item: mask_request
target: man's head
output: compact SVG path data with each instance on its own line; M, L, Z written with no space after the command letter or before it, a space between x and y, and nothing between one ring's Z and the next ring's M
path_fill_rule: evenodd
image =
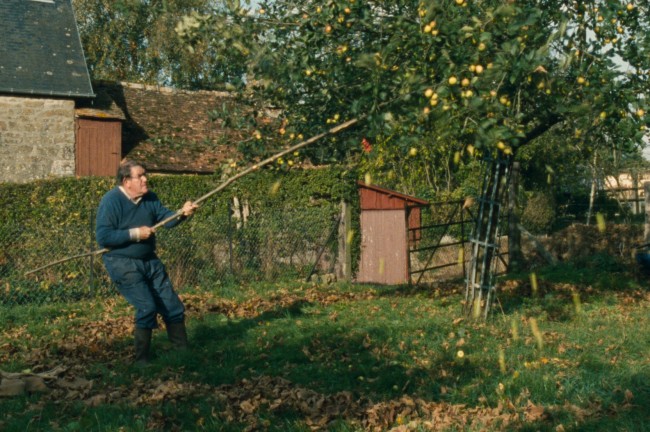
M147 193L148 190L146 172L144 167L135 161L127 160L120 164L117 175L117 183L125 189L131 198L135 199L140 197Z

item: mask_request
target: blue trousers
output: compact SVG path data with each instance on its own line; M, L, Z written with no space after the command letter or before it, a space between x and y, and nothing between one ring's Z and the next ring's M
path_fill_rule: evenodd
M136 309L135 318L135 327L143 329L153 329L158 327L156 317L159 313L166 324L180 323L184 321L184 306L174 289L163 264L158 258L147 259L146 260L103 255L103 260L108 273L122 295Z

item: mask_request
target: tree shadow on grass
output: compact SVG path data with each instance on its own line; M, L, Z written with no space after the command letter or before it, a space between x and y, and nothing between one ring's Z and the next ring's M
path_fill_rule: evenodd
M346 391L378 399L386 399L407 393L419 392L429 395L439 395L442 383L437 379L438 367L406 367L402 354L390 352L386 342L391 340L390 329L370 322L363 329L349 328L333 319L324 319L320 311L315 314L304 312L313 305L305 301L298 301L286 307L265 311L254 317L230 320L221 315L206 316L199 324L190 329L193 348L177 360L187 373L199 375L202 382L213 385L230 384L242 379L260 375L280 376L300 386L315 389L327 393ZM451 355L439 352L427 361L445 363L446 367L468 368L463 364L455 366ZM271 324L276 320L286 320L281 324ZM428 383L426 388L418 388L421 383ZM450 376L457 374L450 370Z
M546 431L557 431L562 425L562 430L578 432L615 431L637 432L647 431L650 423L650 412L647 408L650 403L650 375L646 373L637 373L621 377L614 383L608 383L611 388L591 389L591 391L598 390L598 394L585 395L586 399L579 407L567 401L562 405L547 406L541 420L525 424L516 430L521 432ZM598 369L608 367L607 364L591 365ZM608 390L609 394L603 394L603 390ZM607 388L607 383L602 385Z

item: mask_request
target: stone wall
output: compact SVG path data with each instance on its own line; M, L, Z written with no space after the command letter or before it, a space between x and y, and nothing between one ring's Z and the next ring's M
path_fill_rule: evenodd
M38 179L53 177L72 176L75 172L75 121L74 112L75 104L73 100L65 100L28 97L0 96L0 182L12 182L23 183Z

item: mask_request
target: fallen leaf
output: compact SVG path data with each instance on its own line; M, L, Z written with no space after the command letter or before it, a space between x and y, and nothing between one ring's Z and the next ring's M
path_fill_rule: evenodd
M0 384L0 397L9 397L23 395L26 390L26 384L22 379L3 378Z

